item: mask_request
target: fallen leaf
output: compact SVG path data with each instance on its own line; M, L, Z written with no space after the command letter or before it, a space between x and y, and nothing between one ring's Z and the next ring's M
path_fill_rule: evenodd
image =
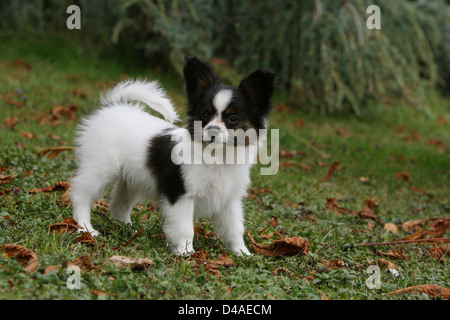
M6 118L3 123L4 126L10 129L15 130L17 129L15 127L19 120L17 117L13 117L11 118Z
M309 253L310 245L308 240L300 237L295 237L282 239L273 241L270 245L257 244L250 234L250 232L248 232L249 239L253 248L257 253L267 256L279 256L284 255L289 256L298 255L296 254L306 255Z
M379 251L378 254L389 257L396 260L408 260L408 258L404 251L402 247L398 247L398 248L393 249L387 253Z
M407 172L398 172L394 174L395 178L399 180L402 179L408 182L411 182L410 174Z
M49 265L51 266L46 267L44 271L44 274L47 274L53 271L58 271L59 269L59 267L54 265Z
M273 271L273 273L276 277L277 275L278 277L279 273L283 273L289 276L291 276L291 271L288 269L284 267L279 267L277 268Z
M72 217L68 217L62 221L61 222L50 225L50 230L51 232L64 233L72 233L77 231L82 228Z
M421 285L413 286L398 290L394 291L388 293L388 295L410 293L420 294L425 293L431 298L437 297L441 297L446 299L449 300L450 298L450 289L442 286L429 284L423 284L425 285Z
M298 118L296 121L296 124L297 128L301 129L302 128L304 127L305 123L303 119L302 118Z
M80 236L75 239L75 242L80 243L87 244L95 246L97 244L95 240L91 234L90 232L83 232Z
M377 208L379 205L377 200L377 196L374 196L370 199L366 199L364 200L364 204L365 204L370 208Z
M45 156L49 159L53 159L54 158L62 152L67 151L71 151L75 150L75 147L65 146L57 146L59 147L54 147L46 148L37 152L38 155L42 157Z
M4 244L0 246L2 247L6 256L15 258L22 266L27 265L24 269L26 272L33 273L38 269L40 264L39 259L35 252L27 248L20 245L14 244Z
M99 270L99 267L95 264L91 262L91 257L86 255L74 259L76 260L73 261L68 263L68 266L77 266L81 269L86 271L95 270Z
M344 261L342 260L325 260L327 261L322 261L322 264L328 269L339 269L344 267L345 265Z
M30 190L29 193L34 194L45 192L61 191L65 191L69 189L71 185L69 182L65 181L61 181L52 186L34 189Z
M299 167L303 169L308 171L312 171L312 168L309 166L301 163L289 161L287 162L280 162L279 165L280 168L293 167Z
M360 212L352 212L355 216L360 217L366 219L371 219L375 221L378 221L378 219L372 209L371 209L367 207L363 207Z
M130 268L134 270L141 270L148 269L154 265L153 261L149 259L145 258L135 258L124 256L118 256L116 255L109 258L109 259L114 266L121 268Z
M9 175L7 176L6 176L2 174L0 174L0 184L5 184L10 183L16 179L14 177Z
M327 174L323 179L325 181L326 181L330 180L333 176L335 171L340 169L339 165L341 160L337 160L339 161L334 162L329 169L329 170Z
M426 218L422 220L408 221L402 224L402 230L406 232L408 232L412 230L418 230L423 229L424 223L426 222Z
M395 224L391 223L386 223L384 226L384 228L388 231L395 233L395 234L399 233L398 227Z

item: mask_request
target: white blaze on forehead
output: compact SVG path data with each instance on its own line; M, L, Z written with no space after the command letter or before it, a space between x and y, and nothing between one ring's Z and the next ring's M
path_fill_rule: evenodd
M230 103L232 98L232 91L228 89L223 89L216 94L213 100L213 103L219 115L225 110Z

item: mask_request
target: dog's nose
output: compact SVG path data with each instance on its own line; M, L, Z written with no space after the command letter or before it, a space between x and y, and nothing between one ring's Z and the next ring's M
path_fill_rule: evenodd
M221 134L221 130L219 126L213 125L212 125L206 128L206 135L212 143L213 142L214 142L219 135Z

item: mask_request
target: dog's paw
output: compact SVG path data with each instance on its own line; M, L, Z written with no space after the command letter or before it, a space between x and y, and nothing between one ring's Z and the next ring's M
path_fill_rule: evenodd
M252 255L246 247L244 246L245 247L235 248L237 249L232 249L233 252L238 256L252 256Z
M94 229L88 230L84 229L86 228L82 228L77 230L77 233L81 233L88 232L94 237L97 237L100 233Z

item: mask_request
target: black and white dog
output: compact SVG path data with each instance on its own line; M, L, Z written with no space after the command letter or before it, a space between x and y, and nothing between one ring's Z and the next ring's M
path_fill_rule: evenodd
M156 81L127 81L120 83L101 98L101 108L83 120L78 129L76 137L79 167L73 179L73 187L71 195L75 220L94 236L99 234L91 225L90 213L95 200L101 197L105 188L112 183L117 183L113 191L110 207L114 219L131 224L130 216L133 204L144 198L156 200L164 218L163 230L169 243L177 254L186 254L193 251L193 222L196 217L211 217L218 234L232 251L239 255L250 255L243 241L244 225L242 200L250 183L250 170L253 160L242 163L222 163L207 161L175 161L174 155L184 156L197 147L204 151L212 145L215 153L219 154L222 149L229 149L223 153L223 158L233 150L244 149L248 150L265 138L258 134L258 129L265 129L271 106L271 98L275 85L275 76L273 72L258 70L242 80L238 87L223 86L210 65L195 58L187 58L184 70L188 102L188 108L185 126L181 128L172 124L179 119L172 103ZM144 110L146 106L162 114L165 120L151 115ZM249 157L254 160L257 152L251 151ZM257 135L246 135L252 129ZM176 146L186 147L174 152Z

